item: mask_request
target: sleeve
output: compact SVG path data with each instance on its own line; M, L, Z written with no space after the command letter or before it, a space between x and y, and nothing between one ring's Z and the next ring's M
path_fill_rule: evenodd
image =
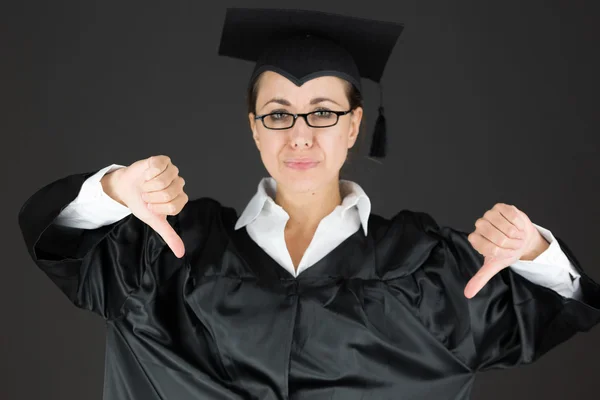
M579 275L580 299L567 298L546 287L535 284L507 267L494 277L472 300L465 297L463 291L468 281L483 264L483 256L474 249L468 240L468 234L448 227L442 227L436 231L441 239L440 258L444 259L443 279L450 304L455 305L458 326L465 327L467 342L472 345L464 347L463 357L473 369L482 370L510 367L533 362L556 346L566 341L579 332L587 332L600 321L600 286L586 274L572 252L560 238L555 238Z
M52 223L63 226L86 229L92 229L111 224L120 220L131 214L129 208L115 201L104 192L100 181L104 175L125 166L113 164L98 171L84 181L76 198L63 209Z
M124 314L126 301L144 285L155 285L155 274L148 272L150 267L157 263L171 265L178 265L178 260L160 236L146 224L132 214L111 224L92 229L87 229L59 225L52 222L78 195L84 182L98 171L71 175L57 180L41 188L25 201L19 212L18 221L28 252L35 263L60 289L76 307L97 313L107 319L119 318ZM167 220L179 234L178 216L167 216Z
M549 245L548 249L531 261L525 260L519 260L509 266L512 270L535 284L549 288L555 291L564 297L577 298L579 299L581 295L579 284L580 275L563 251L551 232L543 227L534 224L542 236L548 241Z

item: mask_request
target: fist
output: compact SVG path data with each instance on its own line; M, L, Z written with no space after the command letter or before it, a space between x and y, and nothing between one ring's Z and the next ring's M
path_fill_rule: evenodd
M533 224L526 214L513 205L498 203L475 222L476 229L468 236L468 240L475 250L484 256L484 264L470 280L465 288L464 294L468 298L475 296L492 277L519 259L533 259L548 247L547 243Z
M185 183L184 179L179 176L179 169L173 164L168 156L158 155L137 161L125 168L118 169L103 177L103 186L107 194L114 199L129 208L132 213L139 219L144 222L160 235L176 256L180 259L184 254L184 245L182 240L166 220L166 215L176 215L183 209L189 198L183 190Z

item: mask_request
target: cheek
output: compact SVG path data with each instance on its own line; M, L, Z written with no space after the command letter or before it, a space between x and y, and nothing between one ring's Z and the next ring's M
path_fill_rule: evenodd
M283 134L279 134L270 132L264 132L259 135L260 143L260 150L262 159L267 163L276 163L279 155L282 149L285 145L285 138Z
M347 155L348 138L346 132L331 132L331 134L324 134L318 138L319 146L326 155L329 164L342 165Z
M340 168L346 160L347 152L347 144L348 140L341 134L331 132L334 134L324 134L317 137L316 136L314 145L319 148L319 152L323 155L325 162L323 166L329 170L336 170Z

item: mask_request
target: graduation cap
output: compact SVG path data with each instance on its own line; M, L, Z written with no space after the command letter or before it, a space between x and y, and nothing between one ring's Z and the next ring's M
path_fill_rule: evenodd
M250 86L262 72L269 70L279 73L299 86L309 80L322 76L336 76L351 82L358 91L362 93L361 78L367 78L379 84L386 64L398 38L402 32L403 25L390 22L379 21L322 12L301 10L232 8L228 8L226 14L219 50L220 55L256 62L250 81ZM380 103L370 154L373 157L385 157L386 127L383 107Z

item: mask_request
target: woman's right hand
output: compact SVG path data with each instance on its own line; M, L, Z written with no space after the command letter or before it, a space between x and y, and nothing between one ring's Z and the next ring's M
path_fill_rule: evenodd
M101 182L105 193L116 201L129 208L134 215L149 226L160 235L178 258L183 257L185 251L183 242L166 219L166 215L177 215L183 208L188 200L187 194L183 191L184 179L178 175L179 169L173 164L168 156L158 155L137 161L125 168L121 168L103 176Z

